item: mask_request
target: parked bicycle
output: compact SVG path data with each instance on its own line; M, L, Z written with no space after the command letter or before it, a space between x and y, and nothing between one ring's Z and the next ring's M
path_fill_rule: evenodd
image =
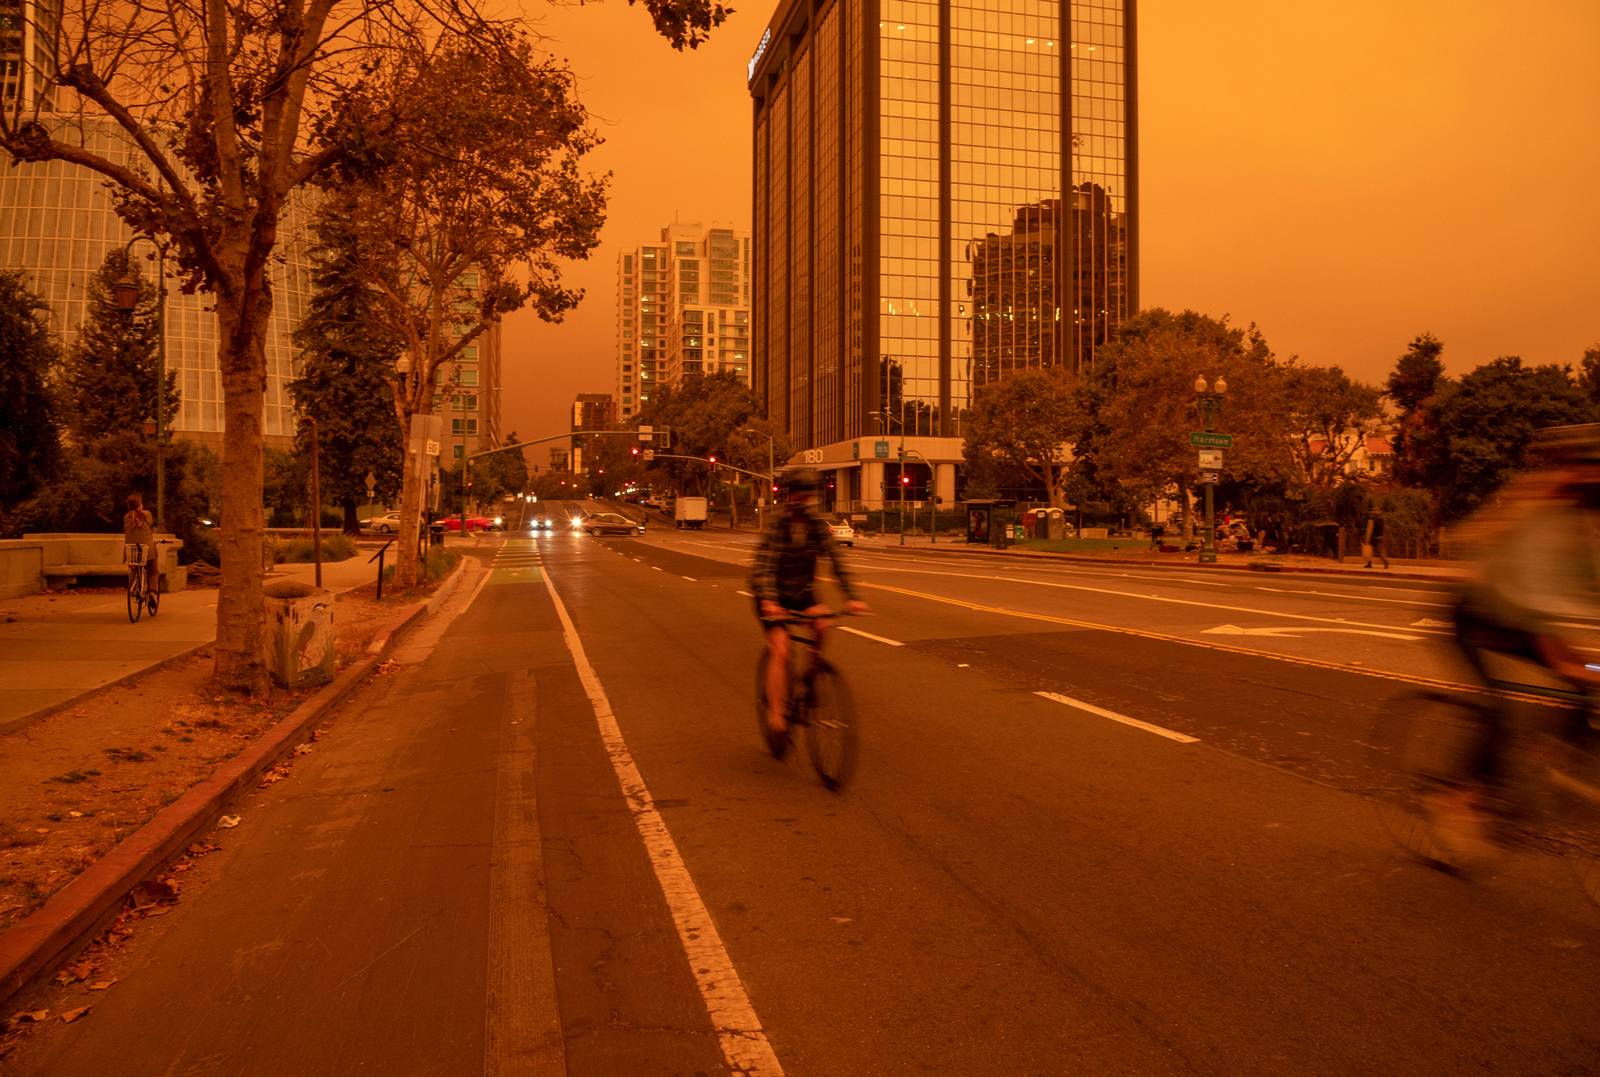
M159 609L160 593L159 582L148 563L149 553L145 543L130 543L125 545L125 561L128 567L127 606L130 622L136 623L144 612L148 611L149 616L154 617Z
M822 618L797 615L782 622L791 642L786 720L790 729L780 736L791 739L800 728L804 733L809 760L825 787L838 792L854 775L858 755L859 723L851 693L843 676L817 651L814 622ZM776 744L768 723L767 672L769 657L764 648L757 664L756 716L764 740L775 756L783 757L787 744Z
M1397 699L1380 719L1367 740L1371 761L1392 777L1373 797L1381 822L1400 847L1425 864L1454 874L1469 875L1485 853L1526 845L1558 856L1571 866L1585 895L1600 905L1600 736L1591 699L1583 693L1494 679L1489 686L1512 705L1513 720L1505 730L1504 771L1491 790L1470 778L1472 765L1496 712L1492 695L1428 690ZM1472 797L1487 822L1482 831L1462 832L1459 815L1447 809L1464 795Z

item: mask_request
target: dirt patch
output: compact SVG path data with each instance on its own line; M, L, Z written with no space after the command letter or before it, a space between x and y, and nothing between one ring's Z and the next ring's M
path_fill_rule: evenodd
M104 693L0 738L0 787L8 793L0 810L0 931L39 909L45 900L153 816L249 745L312 693L276 691L265 697L236 697L211 689L212 654L209 649ZM370 587L340 595L334 611L339 670L359 660L376 632L426 593L421 590L373 600Z

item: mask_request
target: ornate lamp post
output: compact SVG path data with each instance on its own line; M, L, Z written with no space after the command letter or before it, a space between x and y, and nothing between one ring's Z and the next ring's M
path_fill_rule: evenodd
M164 530L164 470L166 439L165 420L165 309L166 291L164 269L165 246L145 236L135 235L124 247L125 262L133 245L141 239L151 242L158 254L157 357L156 402L153 432L156 439L156 530ZM113 295L118 308L125 312L131 312L137 305L139 290L137 282L132 279L131 270L113 286Z
M1210 433L1214 431L1215 418L1220 411L1227 386L1223 377L1219 376L1211 388L1203 375L1197 377L1194 385L1197 396L1197 405L1203 417L1205 432ZM1199 559L1199 563L1214 563L1218 560L1215 547L1214 506L1213 491L1218 471L1208 469L1202 474L1205 506L1205 532ZM1220 470L1220 452L1216 458Z

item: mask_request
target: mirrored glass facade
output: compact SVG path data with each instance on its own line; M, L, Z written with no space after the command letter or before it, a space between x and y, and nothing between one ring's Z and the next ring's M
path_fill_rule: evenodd
M88 283L109 252L127 243L132 233L114 213L103 177L79 166L57 161L18 164L0 173L0 265L24 270L50 307L52 328L66 347L74 342L86 312ZM297 193L286 210L270 271L275 298L267 336L264 429L268 445L288 446L296 423L287 383L294 378L297 352L290 339L310 299L312 269L307 241L305 205ZM216 318L209 295L183 295L176 279L169 276L166 315L166 369L177 372L181 401L173 435L220 443L223 413ZM72 125L72 138L116 163L132 164L123 136L109 126ZM132 250L137 259L153 256L153 246L142 240ZM148 276L155 278L155 261L140 262Z
M754 112L756 389L799 444L815 451L851 442L849 459L868 459L856 439L938 439L924 450L956 461L972 394L1022 368L1086 368L1113 328L1137 310L1135 0L791 0L777 12L750 71ZM807 462L825 464L840 455L831 451Z

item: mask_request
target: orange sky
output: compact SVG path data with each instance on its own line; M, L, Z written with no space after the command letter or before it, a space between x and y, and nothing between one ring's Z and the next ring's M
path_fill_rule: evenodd
M1143 305L1193 309L1260 325L1273 349L1378 382L1413 335L1429 330L1446 342L1446 366L1455 374L1507 353L1535 362L1576 362L1600 337L1600 5L1592 0L1355 0L1334 7L1283 0L1144 0L1140 3ZM677 212L684 221L750 221L750 115L744 69L776 0L747 3L696 52L679 55L654 35L643 7L607 2L546 10L547 45L582 77L582 96L608 143L590 157L593 170L614 172L605 242L590 261L572 266L568 279L590 295L559 327L515 314L506 322L505 427L526 439L567 428L573 395L614 387L614 256L619 249L654 239Z

